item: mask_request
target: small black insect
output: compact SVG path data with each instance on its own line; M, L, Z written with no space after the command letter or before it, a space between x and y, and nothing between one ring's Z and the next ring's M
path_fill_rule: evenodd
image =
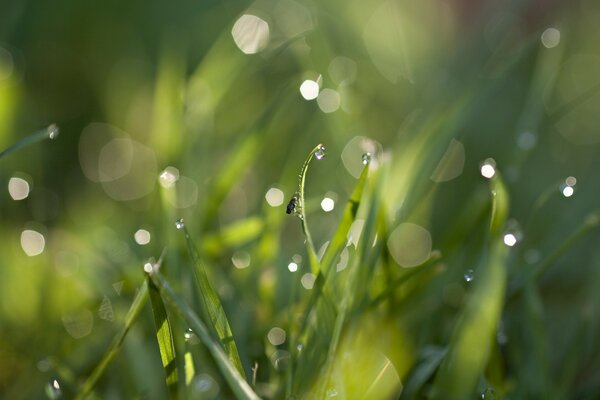
M298 200L296 195L294 195L289 202L287 206L286 211L287 214L291 214L295 210L297 203Z

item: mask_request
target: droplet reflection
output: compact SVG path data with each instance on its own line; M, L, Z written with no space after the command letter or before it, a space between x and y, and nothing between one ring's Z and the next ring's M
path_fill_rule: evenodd
M306 100L312 100L316 99L319 95L319 83L315 81L311 80L304 80L300 86L300 92L302 97Z
M246 54L256 54L267 46L269 39L269 26L267 22L257 16L248 14L244 14L236 21L232 29L231 33L235 43L242 52Z
M560 42L561 34L559 30L555 28L548 28L542 33L541 37L541 41L544 46L545 47L549 49L558 46Z
M515 234L511 233L506 233L503 238L504 244L510 247L512 247L517 244L517 238Z
M175 223L175 225L176 229L180 230L184 228L185 226L185 224L183 218L179 218Z
M265 198L270 207L277 207L283 204L284 200L284 193L280 189L273 187L268 190L265 195Z
M273 346L277 346L282 344L285 342L286 338L286 331L278 327L274 327L268 332L267 337L269 341Z
M463 276L465 281L468 282L472 282L474 279L474 270L472 269L468 269L464 274Z
M57 125L55 124L51 124L47 129L48 137L51 139L55 139L59 134L59 129Z
M326 154L325 151L326 150L324 146L323 145L319 145L319 146L315 152L314 155L317 160L320 160L324 158Z
M491 158L488 158L481 164L480 169L481 175L486 178L489 179L493 178L496 172L496 168L495 170L496 165L495 161Z
M8 190L11 197L14 201L22 200L28 197L30 192L30 186L28 182L24 179L14 176L9 179L8 185Z
M45 245L45 240L44 236L40 233L36 231L32 230L24 230L21 234L21 246L26 255L31 257L36 256L40 254L44 251Z
M142 245L146 245L150 242L151 238L150 232L144 229L140 229L135 232L134 237L135 240L137 244Z
M332 211L334 208L335 204L334 200L328 197L325 197L321 202L321 209L322 207L323 211L328 212Z

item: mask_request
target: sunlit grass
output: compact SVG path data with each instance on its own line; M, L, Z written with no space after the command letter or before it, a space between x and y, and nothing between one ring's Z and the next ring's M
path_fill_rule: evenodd
M149 4L149 12L93 8L92 4L65 4L67 21L42 4L39 12L13 12L0 43L0 117L1 144L15 143L0 151L0 394L7 398L199 398L330 399L595 398L598 390L600 308L596 300L600 282L594 245L598 237L597 173L599 84L596 24L600 11L593 2L578 2L569 13L550 7L539 14L533 3L490 5L490 9L432 2L326 2L311 4L287 0L275 2L179 5L169 10ZM25 135L51 120L61 125L61 136L49 143L56 126Z

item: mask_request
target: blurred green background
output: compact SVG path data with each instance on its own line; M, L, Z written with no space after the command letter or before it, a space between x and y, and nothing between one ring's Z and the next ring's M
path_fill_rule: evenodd
M488 185L480 172L481 162L490 157L505 178L511 202L509 228L517 240L508 257L509 283L493 352L502 366L489 367L477 390L493 387L497 398L598 398L600 391L599 303L600 258L594 246L600 237L593 220L574 241L568 240L598 207L600 144L600 4L596 1L320 1L286 0L269 1L83 2L5 1L0 10L0 150L55 122L61 135L0 158L0 394L6 399L53 397L47 386L57 380L67 398L94 367L115 335L143 278L142 265L167 247L166 268L175 287L186 292L192 284L181 271L186 261L185 244L173 221L182 217L201 251L230 319L247 372L258 361L257 392L267 398L279 397L284 374L271 357L278 348L266 335L275 326L287 329L292 278L310 272L299 222L283 210L296 189L298 172L308 152L319 143L326 144L327 156L308 170L306 208L316 249L330 239L362 167L361 154L371 152L375 163L388 167L383 199L391 228L406 221L423 228L431 241L429 248L418 239L390 248L393 280L439 251L441 271L400 296L400 305L363 313L376 321L372 332L405 388L411 372L432 351L445 348L469 293L471 273L476 282L481 230L488 222L479 218ZM123 348L95 389L97 398L162 398L167 395L149 309L126 338ZM227 398L232 396L205 351L196 345L207 361L197 365L194 398ZM549 259L527 300L510 297L524 271ZM418 399L430 395L426 381L415 395ZM287 269L292 260L300 266L295 274ZM305 298L310 290L300 287L298 297Z

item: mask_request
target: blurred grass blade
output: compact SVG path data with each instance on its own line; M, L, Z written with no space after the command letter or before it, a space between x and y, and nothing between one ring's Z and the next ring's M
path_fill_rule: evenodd
M257 216L253 216L245 219L239 220L221 228L219 233L208 235L203 238L202 249L206 254L215 255L221 254L227 248L237 248L259 237L265 228L265 223L263 218Z
M15 143L0 152L0 158L4 157L20 149L45 139L54 139L58 135L59 129L55 124L52 124L46 128L39 130Z
M507 246L503 243L500 233L505 221L508 210L508 195L501 179L498 175L490 182L492 197L492 211L489 248L483 251L480 264L477 270L471 295L460 316L450 342L447 355L443 361L434 383L433 394L437 397L451 400L473 398L477 384L484 371L490 354L494 344L495 333L502 309L507 276L506 271Z
M492 212L490 226L490 236L493 238L501 233L501 229L503 228L507 218L509 205L509 199L507 190L503 181L499 173L497 171L490 183L491 189L491 193L493 197L492 204Z
M433 375L439 366L447 352L447 348L437 347L429 347L424 349L421 361L413 368L408 377L400 398L400 400L409 400L415 398L418 392Z
M193 270L195 275L202 301L203 306L210 321L211 326L214 330L226 353L230 361L238 371L241 376L245 378L245 374L231 328L220 300L216 292L210 283L207 273L200 260L199 254L192 241L187 229L184 225L183 230L189 254L193 261Z
M185 385L188 386L190 385L195 375L195 370L193 357L191 352L190 351L186 351L184 355L184 359L185 381Z
M306 243L310 266L313 274L317 275L320 269L320 265L312 239L310 232L308 229L304 205L305 203L305 198L304 194L305 186L306 174L310 163L317 152L323 153L319 158L323 157L325 148L322 144L318 144L308 155L304 162L299 175L298 188L297 192L294 198L298 203L295 205L294 214L300 218L303 232L306 238Z
M159 347L163 367L166 374L166 383L171 399L177 399L178 395L178 380L177 361L171 325L162 299L158 289L151 280L147 277L151 303L156 329L156 335Z
M230 356L226 354L221 345L213 339L207 327L188 305L178 296L173 291L166 280L158 273L152 273L150 277L159 290L162 297L175 312L180 317L187 322L190 327L209 350L227 382L238 399L259 399L238 369L232 362Z
M136 296L133 301L131 306L127 313L125 320L125 324L120 331L115 337L111 345L90 375L82 385L75 399L83 399L89 394L96 383L102 375L109 364L118 353L124 340L126 335L135 321L136 321L144 306L148 298L148 283L145 279L143 283L138 291Z

